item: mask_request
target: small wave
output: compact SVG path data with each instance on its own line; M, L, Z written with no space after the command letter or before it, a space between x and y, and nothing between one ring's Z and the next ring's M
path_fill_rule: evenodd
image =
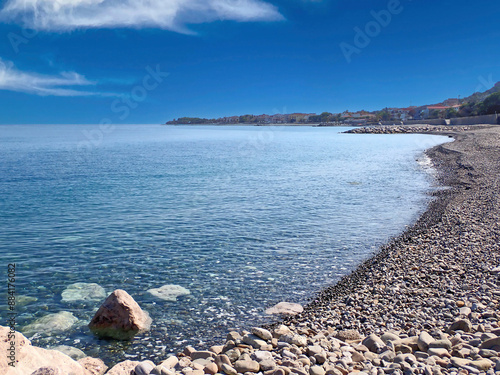
M427 173L432 174L430 175L435 175L436 171L435 167L432 161L432 160L427 154L423 153L416 160L419 166Z

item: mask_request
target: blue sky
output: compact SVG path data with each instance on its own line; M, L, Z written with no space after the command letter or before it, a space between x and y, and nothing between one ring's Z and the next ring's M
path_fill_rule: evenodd
M488 0L467 1L395 0L384 1L294 0L43 0L10 0L0 2L0 124L39 123L160 123L182 116L217 117L226 115L305 112L340 112L346 110L375 110L387 106L397 107L435 103L450 97L467 96L478 90L484 91L500 80L500 2Z

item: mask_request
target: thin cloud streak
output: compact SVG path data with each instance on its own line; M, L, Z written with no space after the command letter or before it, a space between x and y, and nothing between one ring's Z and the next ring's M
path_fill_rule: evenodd
M6 61L0 59L0 90L12 91L43 96L116 96L116 94L111 93L95 92L80 90L73 87L90 86L95 86L96 82L89 81L83 76L75 72L62 72L57 75L45 75L32 72L24 72L17 69L12 62Z
M9 22L15 22L32 29L50 31L67 31L86 28L141 28L148 27L166 29L183 33L191 33L185 25L188 24L227 20L242 22L259 21L279 21L285 19L275 6L261 0L54 0L9 0L0 12L0 19Z

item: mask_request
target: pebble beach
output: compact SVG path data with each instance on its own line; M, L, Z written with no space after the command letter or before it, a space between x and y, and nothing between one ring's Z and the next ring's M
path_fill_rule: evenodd
M459 129L451 128L433 129L428 132L453 136L455 141L426 151L437 171L437 179L441 188L437 190L427 210L413 226L381 248L378 253L336 284L322 291L302 312L285 318L279 323L271 326L250 328L246 331L228 333L226 341L209 348L187 348L177 355L152 361L124 361L110 369L100 360L87 357L72 364L74 374L180 375L227 374L299 375L468 374L500 374L500 327L499 322L500 280L500 209L498 196L500 171L500 127L469 126ZM46 366L26 373L34 375L70 373L55 367Z

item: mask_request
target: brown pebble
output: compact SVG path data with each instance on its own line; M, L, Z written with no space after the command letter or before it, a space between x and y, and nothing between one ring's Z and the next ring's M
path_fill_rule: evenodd
M214 363L210 363L205 366L204 371L205 374L215 375L219 370L217 364Z

